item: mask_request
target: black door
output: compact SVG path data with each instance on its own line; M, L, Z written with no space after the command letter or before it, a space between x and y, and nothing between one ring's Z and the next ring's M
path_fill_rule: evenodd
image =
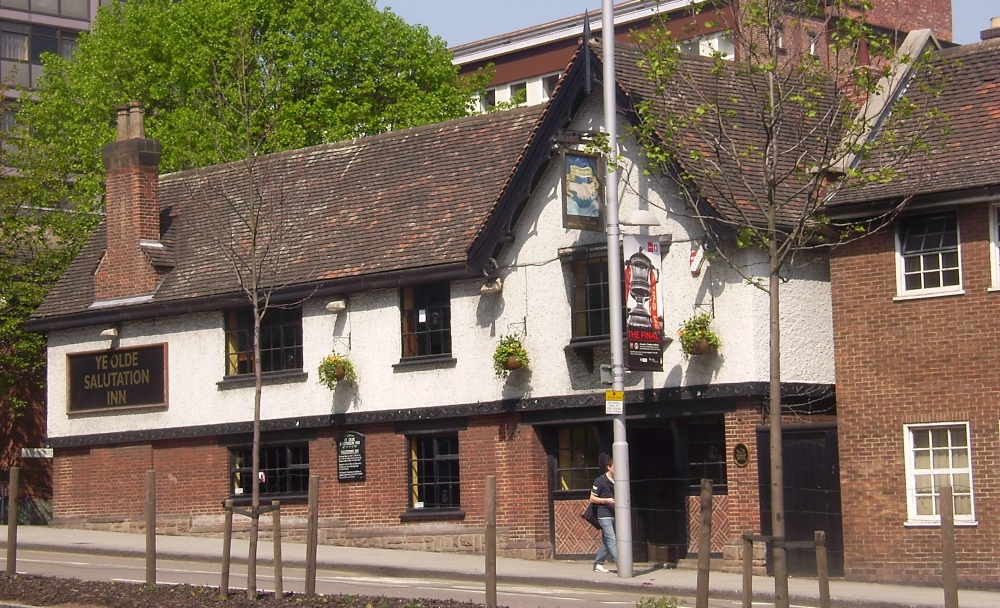
M838 448L836 427L831 425L810 425L783 428L784 493L787 541L812 541L815 531L825 531L830 576L843 576L843 541L840 496ZM758 460L761 483L761 520L763 534L771 535L770 457L768 429L758 432ZM816 576L815 549L788 549L788 572L793 575ZM768 571L772 574L772 554L768 546Z

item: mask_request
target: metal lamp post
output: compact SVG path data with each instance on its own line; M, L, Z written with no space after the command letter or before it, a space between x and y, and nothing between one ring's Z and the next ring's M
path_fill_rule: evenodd
M610 158L606 165L608 169L606 177L608 274L610 318L610 342L612 358L612 391L624 392L624 366L622 296L620 288L622 274L620 240L618 189L618 177L615 159L617 155L618 143L614 37L613 0L602 0L603 88L604 122L608 137ZM614 416L612 450L615 468L615 516L618 547L617 566L619 578L633 578L633 556L629 457L624 408L621 413Z

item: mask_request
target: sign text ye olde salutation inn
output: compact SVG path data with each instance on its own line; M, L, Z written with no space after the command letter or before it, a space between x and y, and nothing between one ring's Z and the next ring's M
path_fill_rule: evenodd
M155 345L68 355L69 385L69 412L89 411L110 408L166 405L166 344Z

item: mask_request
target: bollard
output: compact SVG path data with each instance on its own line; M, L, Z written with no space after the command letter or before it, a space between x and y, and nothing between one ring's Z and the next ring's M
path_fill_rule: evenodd
M827 554L826 545L826 537L824 531L814 531L814 540L816 549L817 571L817 576L819 587L819 592L820 608L831 608L831 603Z
M8 487L8 527L7 548L6 571L7 575L12 575L16 573L16 567L18 512L19 478L20 467L12 467L10 470L10 477Z
M711 479L702 479L700 497L700 525L698 547L697 583L696 608L708 608L710 567L712 508L713 487Z
M939 503L940 507L942 546L942 575L944 591L944 602L945 608L959 608L957 580L956 545L954 518L953 487L945 486L940 489Z
M147 470L146 475L146 565L145 571L147 585L156 585L156 520L155 511L156 499L155 470Z
M308 513L306 559L305 588L305 593L308 597L316 594L318 530L318 504L319 482L318 476L311 475L309 479L308 492Z
M229 582L231 563L231 552L233 525L233 499L227 499L224 503L225 510L224 523L223 556L222 554L222 575L220 586L220 594L222 598L227 598L229 594Z
M272 508L272 530L274 554L274 567L273 565L275 584L275 597L279 598L283 597L283 576L280 515L280 502L274 499L271 504Z
M486 482L485 510L486 522L485 534L486 572L486 596L485 601L487 608L497 608L496 547L496 476L486 476Z
M742 546L743 550L742 560L743 570L742 608L751 608L752 602L753 547L753 542L751 536L751 532L748 530L743 532L743 542Z

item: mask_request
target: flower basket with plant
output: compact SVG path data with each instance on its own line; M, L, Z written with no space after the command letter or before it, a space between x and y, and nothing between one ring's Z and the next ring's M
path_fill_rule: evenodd
M686 356L707 354L711 350L718 349L721 345L720 339L710 327L711 317L706 313L700 313L684 321L678 331L682 350Z
M529 362L529 358L519 336L511 334L502 336L495 350L493 357L493 365L497 378L506 379L510 372L523 366L527 366Z
M319 382L331 390L335 389L339 382L343 381L356 386L357 380L357 376L352 363L346 356L333 352L322 360L318 367L318 374Z

